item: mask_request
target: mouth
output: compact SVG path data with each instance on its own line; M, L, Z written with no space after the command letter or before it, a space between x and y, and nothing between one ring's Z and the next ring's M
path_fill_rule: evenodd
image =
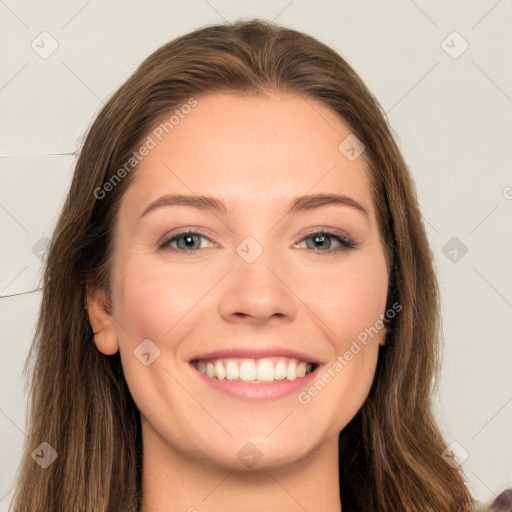
M202 359L195 359L190 362L199 372L209 378L221 381L243 382L253 384L258 384L271 383L279 381L293 381L297 379L302 379L317 369L319 363L306 361L291 357L277 356L270 357L251 358L245 357L233 357Z
M318 376L319 370L324 364L312 359L308 355L289 350L268 347L255 350L247 349L238 349L234 350L226 349L195 357L189 361L193 373L200 383L209 389L229 397L250 402L276 400L297 393L302 389L311 385Z

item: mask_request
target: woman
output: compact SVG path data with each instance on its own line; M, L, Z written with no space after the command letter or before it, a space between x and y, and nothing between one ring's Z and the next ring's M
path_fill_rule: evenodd
M149 56L103 108L89 131L48 253L41 310L32 351L30 431L13 504L14 510L141 511L276 510L414 512L469 511L475 508L461 471L441 458L446 447L429 407L433 380L438 370L438 287L411 177L375 98L344 59L314 38L267 22L254 20L204 27L168 43Z

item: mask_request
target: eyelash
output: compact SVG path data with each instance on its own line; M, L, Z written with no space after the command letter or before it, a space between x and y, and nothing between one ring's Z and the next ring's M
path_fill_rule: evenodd
M358 248L356 244L344 236L325 230L319 230L308 233L308 235L300 240L297 244L302 242L315 235L324 235L330 238L333 238L340 242L342 247L335 249L330 249L326 251L313 251L322 254L327 254L331 255L349 249L353 249ZM173 234L172 237L166 237L158 244L159 250L165 250L173 242L184 235L199 235L212 242L208 236L200 231L183 231L178 233ZM177 248L172 248L172 251L182 254L191 255L201 249L196 249L187 251Z

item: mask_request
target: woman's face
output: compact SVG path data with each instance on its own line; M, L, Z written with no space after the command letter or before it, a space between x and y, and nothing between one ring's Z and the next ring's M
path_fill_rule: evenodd
M333 442L365 401L372 383L380 344L385 340L381 319L385 312L388 276L363 156L348 138L350 130L334 113L317 101L294 96L241 98L223 93L197 98L197 105L170 128L149 132L154 145L138 166L136 179L124 195L115 234L112 285L113 317L95 316L104 328L96 338L98 349L108 355L120 350L127 383L141 415L145 443L156 442L166 453L185 455L226 468L274 467L296 461ZM194 200L177 202L146 209L161 197L173 195L192 196ZM328 193L332 199L301 200L290 210L297 198ZM332 195L346 196L346 201L334 202ZM204 195L218 199L200 202L197 198ZM302 378L302 371L317 368Z

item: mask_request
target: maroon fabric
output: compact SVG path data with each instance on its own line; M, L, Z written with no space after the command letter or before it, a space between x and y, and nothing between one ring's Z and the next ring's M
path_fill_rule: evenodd
M492 503L488 509L488 512L512 512L512 487L501 492Z

